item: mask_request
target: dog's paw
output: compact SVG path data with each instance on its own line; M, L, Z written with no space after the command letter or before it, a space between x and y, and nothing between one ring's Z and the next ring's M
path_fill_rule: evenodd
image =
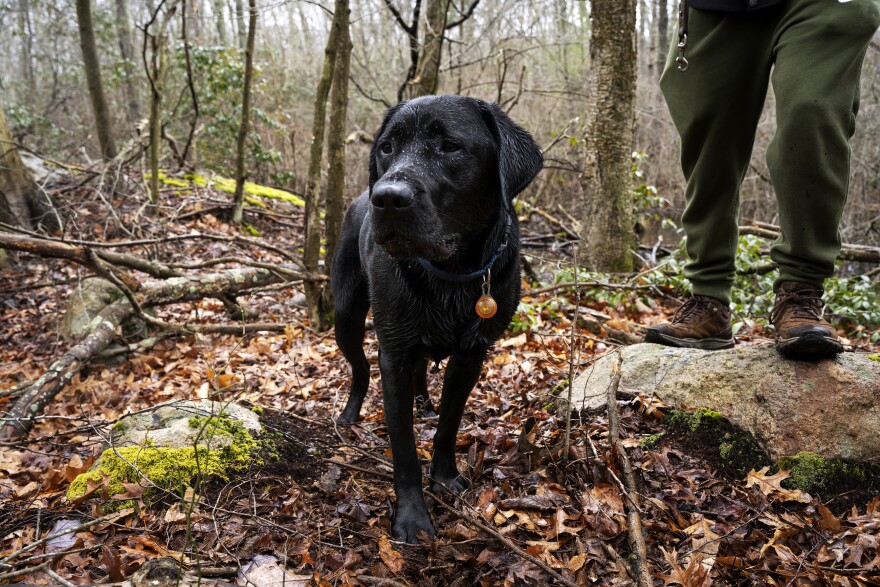
M410 509L404 510L402 509L397 511L394 517L391 530L392 537L396 540L405 542L411 544L417 544L419 541L419 532L424 532L431 536L435 536L435 531L426 510Z
M437 493L449 493L460 494L469 488L469 481L459 474L453 477L443 479L432 476L431 491Z
M351 410L345 409L336 420L336 423L340 425L350 425L358 422L360 418L359 412L352 412Z

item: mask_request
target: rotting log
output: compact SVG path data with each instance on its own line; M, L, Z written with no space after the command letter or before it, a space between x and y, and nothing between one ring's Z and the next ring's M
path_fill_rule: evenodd
M122 298L105 307L95 319L96 326L83 340L50 365L44 374L22 390L16 402L5 416L3 426L0 430L0 438L7 440L19 439L27 435L39 416L58 394L89 361L108 346L116 337L117 328L136 312L127 298ZM234 294L242 291L284 281L291 276L262 268L244 268L209 274L171 278L166 280L142 283L137 295L142 306L146 307ZM254 331L253 325L234 325L236 332ZM192 326L190 330L197 333L200 326ZM210 330L216 331L215 325L211 325ZM279 325L271 325L275 331Z

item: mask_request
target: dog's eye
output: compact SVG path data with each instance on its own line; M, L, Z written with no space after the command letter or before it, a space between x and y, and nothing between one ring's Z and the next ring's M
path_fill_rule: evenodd
M385 154L391 154L393 149L391 143L389 142L383 142L379 147L380 151Z
M452 142L448 141L444 141L441 146L441 150L446 153L453 153L458 151L462 148L459 144Z

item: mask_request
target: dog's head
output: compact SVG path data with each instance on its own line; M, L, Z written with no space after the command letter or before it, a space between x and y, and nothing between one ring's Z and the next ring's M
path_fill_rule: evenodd
M528 132L513 122L497 105L467 97L447 95L423 97L398 104L387 112L371 151L370 160L370 193L372 230L375 241L393 257L400 259L422 257L439 262L452 257L468 239L498 220L503 209L512 207L512 199L530 183L543 165L543 154Z

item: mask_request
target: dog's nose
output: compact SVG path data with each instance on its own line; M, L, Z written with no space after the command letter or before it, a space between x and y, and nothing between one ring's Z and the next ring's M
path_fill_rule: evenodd
M414 195L413 189L409 185L399 182L382 183L375 188L371 197L371 202L373 206L377 211L388 212L401 211L413 205Z

